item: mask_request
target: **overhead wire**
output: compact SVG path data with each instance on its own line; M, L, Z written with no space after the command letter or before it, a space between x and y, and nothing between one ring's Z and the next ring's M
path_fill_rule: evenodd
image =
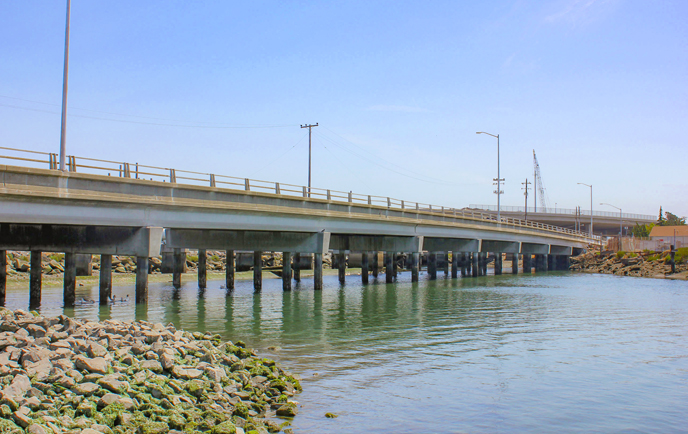
M423 182L442 185L454 185L455 183L447 182L449 181L437 180L433 181L421 178L420 177L401 172L397 170L387 167L372 159L366 156L349 149L332 139L316 131L315 134L326 140L336 146L373 164L386 170L396 173L400 175ZM426 176L419 174L415 174L421 176Z
M295 124L277 125L234 125L226 123L188 121L160 118L125 114L95 110L72 107L68 109L76 110L80 110L113 115L118 116L157 120L171 122L182 122L191 124L192 125L136 121L83 115L68 113L68 117L75 117L124 123L160 126L166 126L186 128L225 129L248 129L271 128L283 128L296 126ZM0 106L59 115L59 112L40 109L0 103ZM0 98L7 98L27 102L53 106L59 106L58 104L48 103L1 95ZM211 124L209 125L199 125L201 124Z
M268 167L288 153L301 143L305 138L308 134L309 133L305 133L295 144L277 157L271 161L255 171L249 175L249 179L250 178L264 169Z

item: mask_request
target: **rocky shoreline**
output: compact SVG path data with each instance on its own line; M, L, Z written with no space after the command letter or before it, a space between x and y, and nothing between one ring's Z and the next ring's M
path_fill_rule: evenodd
M289 420L296 415L298 403L292 399L301 389L299 378L282 369L271 359L259 357L242 342L223 342L220 336L178 330L172 325L153 324L145 321L130 322L111 320L97 322L75 319L62 315L56 318L43 317L34 312L14 311L0 308L0 434L175 434L188 433L239 434L290 433Z
M671 266L668 261L669 253L667 252L658 253L652 252L628 253L622 252L619 254L612 252L591 252L571 258L570 270L592 273L609 274L620 276L625 276L659 278L669 278L671 275ZM676 264L676 274L685 273L688 269L688 265L684 262Z

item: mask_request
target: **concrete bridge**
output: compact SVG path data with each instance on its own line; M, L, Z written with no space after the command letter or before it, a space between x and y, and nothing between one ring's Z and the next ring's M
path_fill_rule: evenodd
M583 232L589 231L590 219L590 210L581 210L578 216L575 209L557 208L549 208L544 210L539 206L537 210L532 207L528 207L527 219L570 229L576 228L577 223ZM632 228L636 223L641 224L657 223L657 216L631 213L621 213L614 211L593 211L593 225L594 233L598 235L608 235L615 236L619 234L619 226ZM501 206L501 216L515 218L526 218L525 207L521 206ZM472 204L467 208L475 212L482 212L496 214L498 208L493 205L482 205Z
M230 292L234 287L235 251L254 251L254 289L261 290L261 252L283 252L282 286L288 291L303 265L314 268L314 289L322 289L322 254L334 252L341 282L345 279L346 255L353 252L361 253L362 281L367 284L370 270L377 274L379 252L383 252L386 281L393 282L396 271L395 254L406 253L413 281L417 282L422 254L426 254L429 278L437 278L438 257L451 258L452 277L486 274L488 251L494 255L495 274L501 274L504 254L509 254L515 264L511 272L517 272L521 256L524 271L568 268L568 258L601 239L567 229L509 218L498 221L491 215L395 199L246 179L69 156L69 172L58 171L56 155L32 152L28 158L20 149L1 148L5 154L0 157L23 165L0 165L0 300L4 302L6 271L6 250L31 251L30 305L39 306L41 295L41 252L65 252L64 303L68 306L74 304L77 254L101 254L100 303L106 303L111 291L110 266L113 254L135 256L137 260L136 302L147 303L147 280L150 257L161 254L161 244L173 263L173 284L180 287L186 249L197 249L199 253L199 288L206 285L206 250L227 250L226 285Z

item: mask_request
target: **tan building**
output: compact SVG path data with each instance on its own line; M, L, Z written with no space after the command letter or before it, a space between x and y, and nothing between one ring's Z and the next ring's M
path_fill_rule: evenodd
M657 242L659 246L668 246L674 243L676 248L688 246L688 225L682 225L680 226L654 226L649 235L650 239Z

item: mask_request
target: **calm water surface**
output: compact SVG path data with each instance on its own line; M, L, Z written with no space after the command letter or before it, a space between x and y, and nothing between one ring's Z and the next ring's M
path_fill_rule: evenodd
M96 305L79 306L65 313L86 319L137 319L173 324L186 330L218 332L229 340L241 339L303 377L304 392L296 397L303 406L292 427L298 433L518 433L522 432L657 433L688 432L688 285L684 282L563 273L532 276L510 275L428 281L422 274L420 283L412 284L406 272L395 285L377 283L362 287L358 276L349 276L346 286L340 286L335 276L325 276L325 290L316 292L306 280L289 293L282 293L280 280L265 280L262 294L253 294L251 282L239 282L233 296L226 297L221 281L209 281L209 288L201 293L193 283L175 292L169 284L151 284L149 307L137 307L128 302L101 309ZM61 288L45 288L42 312L50 316L62 313ZM8 308L28 308L28 289L8 289ZM97 299L98 287L79 287L77 297ZM114 287L117 297L134 296L133 286ZM339 414L338 419L325 419L325 411ZM267 351L268 346L279 346L279 351Z

